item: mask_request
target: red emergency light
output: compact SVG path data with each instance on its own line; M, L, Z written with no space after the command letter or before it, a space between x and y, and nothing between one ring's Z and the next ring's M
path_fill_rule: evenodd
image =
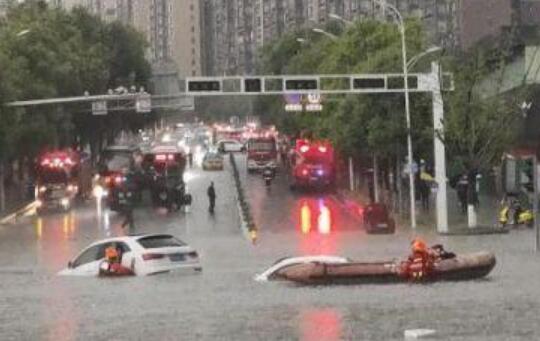
M41 166L53 168L61 168L67 166L71 167L77 163L65 152L54 152L45 154L40 164Z
M160 161L163 162L168 160L169 161L174 161L175 159L175 155L173 154L157 154L155 158L156 161Z

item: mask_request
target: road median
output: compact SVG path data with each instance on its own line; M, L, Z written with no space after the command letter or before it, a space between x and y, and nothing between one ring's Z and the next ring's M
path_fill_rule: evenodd
M33 202L23 204L11 211L0 217L0 225L6 225L15 222L20 218L29 214L36 208L36 201L31 201Z
M232 168L232 173L236 190L237 198L237 206L240 219L240 227L244 233L245 237L253 243L255 243L257 239L258 229L251 212L251 208L247 200L243 186L241 181L240 176L234 155L231 152L230 157L230 161Z

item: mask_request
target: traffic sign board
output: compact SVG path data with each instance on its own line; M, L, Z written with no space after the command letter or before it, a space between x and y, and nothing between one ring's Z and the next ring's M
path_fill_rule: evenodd
M93 102L92 103L92 114L95 115L107 115L107 102L105 101L95 101Z
M152 103L150 94L144 93L142 93L137 97L136 102L136 112L139 113L151 113Z

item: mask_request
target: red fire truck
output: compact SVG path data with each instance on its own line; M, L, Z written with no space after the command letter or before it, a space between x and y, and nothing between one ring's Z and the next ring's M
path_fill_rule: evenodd
M79 194L83 195L88 194L91 189L91 169L89 157L82 157L79 153L69 150L60 150L45 153L38 158L38 162L36 166L37 173L36 182L36 199L38 214L49 208L58 208L67 211L72 207L74 200Z
M336 178L335 161L335 155L333 147L328 141L312 141L305 139L300 139L296 141L295 147L289 152L290 176L289 175L291 189L302 188L317 189L334 190Z
M263 169L267 167L276 168L277 166L277 148L276 139L272 136L264 136L260 135L249 138L247 144L247 168L249 172Z

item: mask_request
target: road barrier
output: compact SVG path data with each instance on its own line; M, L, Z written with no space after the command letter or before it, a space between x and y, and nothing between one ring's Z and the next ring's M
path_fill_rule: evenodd
M241 221L241 227L245 233L248 239L250 239L254 243L256 242L257 238L258 229L251 212L250 206L248 202L243 188L235 157L231 152L230 157L230 161L232 168L232 172L237 193L237 204Z

